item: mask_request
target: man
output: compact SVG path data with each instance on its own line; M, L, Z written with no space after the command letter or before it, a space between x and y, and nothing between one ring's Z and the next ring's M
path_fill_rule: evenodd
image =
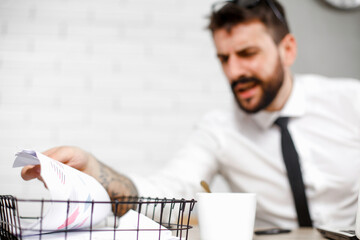
M294 36L289 33L283 8L277 2L268 0L219 3L214 7L209 25L220 62L236 99L232 112L216 111L206 115L179 153L159 172L148 178L137 176L125 177L103 164L90 154L78 148L72 147L60 147L47 150L45 154L93 176L103 184L112 199L120 196L193 197L196 192L201 191L199 182L203 180L210 182L216 174L222 174L233 192L257 192L257 206L256 227L281 227L296 228L298 223L292 190L289 183L287 168L284 163L282 150L280 129L275 123L280 116L289 118L288 127L298 154L312 225L330 224L334 222L345 226L354 224L358 189L358 174L360 170L360 84L357 80L343 79L332 80L315 75L293 76L290 69L296 58L297 46ZM22 171L22 175L25 180L41 177L39 166L27 166Z

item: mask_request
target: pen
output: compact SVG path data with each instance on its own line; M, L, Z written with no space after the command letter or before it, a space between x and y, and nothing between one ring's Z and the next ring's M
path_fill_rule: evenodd
M200 184L204 189L207 193L211 193L210 187L209 186L206 181L202 180L200 183Z
M274 228L270 228L272 229L258 230L254 232L257 235L273 235L277 234L288 233L292 231L288 229Z

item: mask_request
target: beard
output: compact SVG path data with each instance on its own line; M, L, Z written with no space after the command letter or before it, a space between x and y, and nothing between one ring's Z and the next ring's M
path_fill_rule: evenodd
M243 76L236 80L232 82L231 87L233 93L236 101L238 105L241 109L247 113L256 113L264 109L270 105L277 95L284 81L284 71L282 67L280 58L278 58L277 62L272 75L265 81L260 79L255 76L249 77L245 77ZM249 106L245 103L249 103L252 99L239 99L237 92L235 89L238 84L243 84L246 83L254 86L258 86L261 88L262 94L259 99L257 103L253 106Z

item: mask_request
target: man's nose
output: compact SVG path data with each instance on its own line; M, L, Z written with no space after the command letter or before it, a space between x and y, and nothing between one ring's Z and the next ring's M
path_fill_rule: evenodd
M238 79L242 76L245 76L246 74L245 66L244 65L242 61L236 56L231 56L228 61L227 72L227 76L229 80L234 80Z

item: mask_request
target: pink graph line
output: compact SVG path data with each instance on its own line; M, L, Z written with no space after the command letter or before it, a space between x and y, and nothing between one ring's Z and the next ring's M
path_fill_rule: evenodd
M69 216L62 225L57 228L59 230L60 230L71 224L75 221L79 214L79 207L75 210L76 211L72 213L70 217Z
M78 225L77 225L73 228L78 228L82 227L89 217L87 217L82 221L84 222L82 222Z

